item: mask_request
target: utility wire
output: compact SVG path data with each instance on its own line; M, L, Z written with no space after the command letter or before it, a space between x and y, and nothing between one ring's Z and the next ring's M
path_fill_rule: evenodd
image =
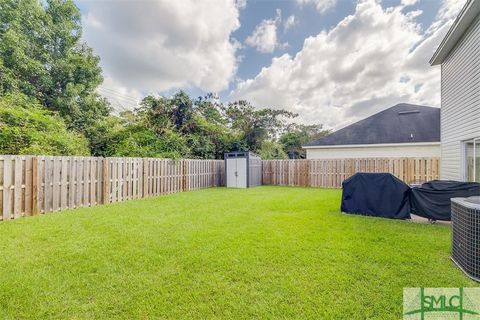
M135 99L137 99L137 98L130 96L129 95L117 90L102 86L103 87L99 87L99 89L102 89L106 91L110 91L117 94L128 97Z
M141 99L132 97L127 95L117 93L108 91L103 88L99 88L97 89L107 95L110 95L115 96L122 99L131 101L137 103L138 103L142 100Z

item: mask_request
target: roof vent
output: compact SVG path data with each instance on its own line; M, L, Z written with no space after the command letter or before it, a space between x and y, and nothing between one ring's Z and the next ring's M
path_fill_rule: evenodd
M420 113L420 111L418 110L412 110L410 111L402 111L398 112L399 115L410 114L416 113Z

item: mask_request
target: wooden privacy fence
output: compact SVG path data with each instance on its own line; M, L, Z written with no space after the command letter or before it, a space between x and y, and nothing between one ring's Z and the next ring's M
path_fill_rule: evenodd
M114 158L43 156L0 156L0 220L12 219L20 217L63 210L69 208L77 208L171 193L224 185L224 160L178 160L147 158ZM262 174L263 184L339 188L344 180L357 172L389 172L410 184L439 178L439 158L372 158L370 159L343 159L285 160L262 160Z
M0 220L14 219L20 217L63 210L69 208L75 208L140 198L155 195L160 195L223 185L224 173L224 162L220 160L178 160L147 158L112 158L90 157L34 156L0 156Z
M440 158L371 158L367 159L322 159L300 160L263 160L263 184L272 185L305 186L335 188L340 188L343 181L357 172L386 172L391 173L408 184L423 182L439 178L439 174Z

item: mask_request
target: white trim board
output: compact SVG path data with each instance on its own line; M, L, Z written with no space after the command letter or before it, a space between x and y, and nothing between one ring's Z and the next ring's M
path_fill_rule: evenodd
M431 65L437 65L442 63L448 56L457 43L462 37L472 22L480 12L480 0L468 0L464 6L451 27L448 31L446 36L445 36L432 57L429 61Z

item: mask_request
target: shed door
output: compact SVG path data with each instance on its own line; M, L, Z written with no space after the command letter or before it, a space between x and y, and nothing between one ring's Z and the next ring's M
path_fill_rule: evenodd
M245 158L230 158L226 160L227 162L227 187L240 188L247 188L247 167L246 169L247 159Z
M245 158L237 158L236 161L236 166L237 176L236 187L241 188L246 188L247 186L247 159Z
M237 187L237 159L235 158L229 158L225 161L227 161L227 170L226 174L227 174L226 180L227 184L227 187Z

